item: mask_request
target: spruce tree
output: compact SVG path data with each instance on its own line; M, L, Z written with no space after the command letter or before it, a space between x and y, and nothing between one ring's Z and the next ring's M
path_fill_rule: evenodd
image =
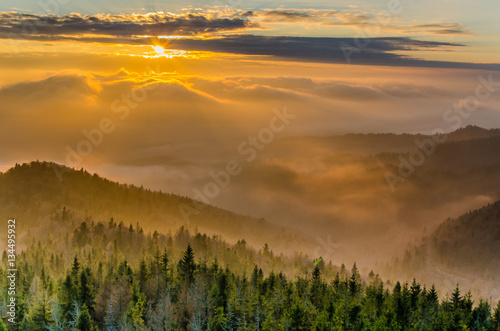
M451 304L453 308L453 310L457 311L458 310L461 308L463 300L460 294L460 290L458 284L451 296L450 301Z
M500 330L500 300L499 300L493 314L493 326L494 330Z
M430 304L437 304L438 302L438 295L434 284L433 284L430 291L428 292L427 296L427 300L428 300Z
M88 308L86 304L84 304L81 311L77 322L76 329L79 331L93 331L98 329L94 325L94 323L90 315Z
M146 284L148 280L148 273L146 263L144 259L145 258L142 258L139 267L138 277L139 279L139 287L142 292L145 292L146 288Z
M179 274L182 280L186 282L189 287L194 280L194 275L196 267L194 256L194 252L190 244L188 244L187 248L182 258L178 264Z
M79 298L80 304L85 304L91 311L94 303L94 288L93 279L90 267L85 267L87 268L83 269L80 275Z

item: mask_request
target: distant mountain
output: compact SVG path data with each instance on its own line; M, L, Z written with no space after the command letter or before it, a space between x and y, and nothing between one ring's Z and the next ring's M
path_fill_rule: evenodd
M423 140L431 135L405 133L401 134L387 133L369 133L367 134L352 134L338 135L323 137L296 137L284 139L277 144L276 149L282 148L283 145L295 144L306 145L314 144L318 147L341 153L346 153L368 155L372 155L380 153L404 153L409 152L415 149L415 140ZM495 137L500 137L500 129L486 129L476 126L471 125L459 129L446 135L446 141L452 142Z
M476 126L470 125L466 127L458 129L452 133L448 134L448 141L456 141L476 139L487 138L498 136L500 136L500 129L486 129Z
M458 282L465 288L486 297L497 301L500 297L500 200L480 209L469 212L457 218L445 220L430 236L424 238L420 244L407 251L403 260L398 264L401 272L408 278L414 277L428 283L433 282L443 288L452 289Z
M487 130L476 126L467 126L438 139L434 136L405 134L351 134L327 137L299 137L282 139L266 149L261 164L280 167L294 185L286 192L298 201L308 201L300 213L296 211L302 204L293 204L283 221L271 214L268 219L297 224L301 221L293 215L305 215L313 209L310 225L306 230L333 233L339 242L348 235L351 241L359 238L361 234L365 235L362 241L366 242L384 235L388 227L400 234L408 233L411 238L402 238L399 242L405 242L413 237L412 231L420 232L424 226L430 227L447 217L456 217L467 211L500 199L500 129ZM265 168L256 162L255 178L266 178ZM424 152L420 146L426 141L433 141L433 146ZM392 252L393 239L390 245L381 244L382 248ZM351 230L348 226L361 222L363 226ZM391 232L389 238L395 238Z
M198 230L210 235L219 234L232 242L243 238L255 247L263 247L264 243L273 242L273 246L279 250L294 248L295 252L305 240L297 232L274 225L264 220L241 215L180 196L166 193L156 192L130 185L116 183L86 171L72 169L53 163L36 161L28 164L17 165L4 173L0 173L0 215L1 219L16 218L20 229L35 231L39 228L50 228L56 231L59 227L71 228L83 221L107 223L112 216L117 223L123 222L125 226L140 224L146 231L156 230L166 233L184 226L188 229ZM185 208L189 217L184 217L180 208ZM72 217L65 217L65 213L71 213ZM64 224L70 219L73 224Z

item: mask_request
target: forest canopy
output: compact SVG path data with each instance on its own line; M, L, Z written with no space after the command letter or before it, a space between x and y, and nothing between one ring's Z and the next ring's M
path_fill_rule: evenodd
M412 284L383 282L373 271L366 275L361 275L355 263L349 272L344 265L338 267L319 259L315 261L303 256L291 258L275 255L267 244L259 252L247 247L244 239L231 246L216 236L210 237L198 233L192 235L182 227L175 234L145 233L139 224L126 226L111 219L106 224L89 220L81 223L73 231L58 237L33 238L32 243L18 255L18 308L17 323L9 326L10 330L273 330L500 330L500 302L495 305L481 299L473 299L470 293L461 293L459 285L453 292L441 297L434 286L427 287L413 280ZM5 320L7 293L6 270L2 267L0 312ZM63 209L62 217L70 217L71 211ZM4 251L2 258L4 266L8 255Z

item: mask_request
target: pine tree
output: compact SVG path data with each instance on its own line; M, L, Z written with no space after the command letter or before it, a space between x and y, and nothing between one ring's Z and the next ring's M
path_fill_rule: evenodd
M331 324L330 319L327 312L325 311L324 311L320 314L319 314L316 320L314 328L315 331L329 331L333 329Z
M323 298L324 292L323 287L323 283L321 279L321 272L318 266L315 266L315 267L312 274L311 287L311 300L314 305L319 309L323 306Z
M428 292L427 296L427 300L428 300L430 304L437 304L439 299L438 296L436 289L434 284L433 284L430 291Z
M75 285L78 284L78 278L80 267L80 263L79 263L77 255L75 255L71 270L71 273L72 279Z
M142 257L139 267L139 271L138 275L139 283L139 287L142 292L145 292L146 288L146 284L148 280L148 273L146 263L144 259Z
M460 290L458 284L457 286L452 294L451 299L450 297L450 302L454 310L456 311L461 308L462 304L462 298L460 295Z
M85 304L90 309L92 314L92 309L94 302L94 290L93 277L91 273L91 268L87 267L80 273L79 300L80 304Z
M80 313L78 317L76 328L79 331L94 331L98 329L94 325L94 323L90 315L88 308L86 304L84 304Z
M415 278L414 277L410 290L410 299L411 307L412 309L416 309L419 296L421 292L421 288L420 284L417 283Z
M347 280L347 271L345 266L344 263L342 263L340 271L340 276L341 280Z
M359 284L357 279L356 274L353 273L349 281L349 290L352 296L355 296L358 292L358 291L360 284Z
M493 322L491 318L491 307L487 301L480 300L479 305L473 310L472 314L472 318L473 330L493 330Z
M137 331L138 330L142 329L144 326L144 318L143 320L144 313L144 302L142 298L139 298L135 306L131 309L133 324Z
M31 308L29 313L26 319L31 330L43 330L50 326L53 322L51 314L47 300L46 291L41 286L36 294L35 302Z
M78 247L80 247L80 248L85 246L89 240L90 229L89 228L86 222L85 221L80 224L80 226L75 230L74 234L74 238Z
M351 272L351 275L355 277L356 283L361 284L361 276L358 270L356 263L354 262Z
M227 329L226 325L227 321L227 320L224 314L224 310L222 307L218 307L215 311L212 318L211 318L209 323L210 329L210 330L219 331L223 331Z
M70 315L73 305L76 300L77 289L73 282L73 281L70 275L67 275L65 279L62 284L61 289L58 294L59 300L61 307L63 318L68 319Z
M188 287L191 285L194 280L194 275L196 268L194 257L194 252L190 244L188 244L187 248L182 258L178 264L179 274L182 280L183 280L187 283Z
M493 326L494 330L500 330L500 300L499 300L493 314Z
M105 329L107 331L115 331L119 330L119 325L115 318L115 314L112 296L109 300L105 313L104 323Z
M169 264L169 260L168 256L167 251L165 248L164 252L161 257L161 271L163 279L165 283L165 285L167 285L169 281L169 274L168 276L169 267L168 262Z
M296 300L294 305L289 309L286 315L289 323L290 323L290 329L293 330L307 330L309 329L306 324L306 314L305 309L301 303L297 300Z

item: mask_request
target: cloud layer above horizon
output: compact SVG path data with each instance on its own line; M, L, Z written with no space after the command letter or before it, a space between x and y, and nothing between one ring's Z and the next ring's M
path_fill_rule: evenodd
M500 64L481 61L448 61L434 55L458 52L469 46L456 40L455 36L467 40L476 36L462 23L441 23L409 24L401 23L388 12L384 16L376 12L371 13L353 9L341 10L281 9L248 11L234 9L216 10L185 10L178 13L160 12L141 14L103 14L87 15L76 13L61 15L50 14L40 15L15 12L0 12L0 38L10 52L19 53L19 47L31 42L74 43L145 46L150 45L181 51L204 51L227 54L271 56L279 60L287 60L311 62L446 68L463 68L493 70L500 70ZM296 27L302 25L307 29L297 31ZM334 36L342 33L349 36ZM421 58L423 53L428 58ZM346 32L347 27L353 31Z

